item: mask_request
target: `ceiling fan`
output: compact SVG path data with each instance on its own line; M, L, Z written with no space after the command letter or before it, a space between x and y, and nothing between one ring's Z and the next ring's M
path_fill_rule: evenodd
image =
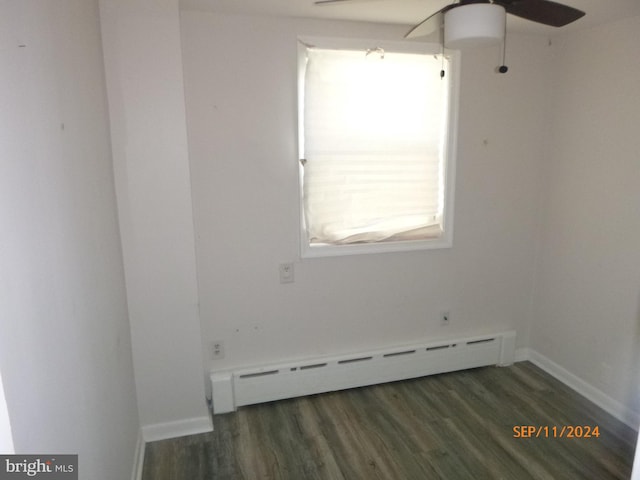
M549 0L459 0L440 9L415 26L406 34L404 38L414 38L427 36L437 31L443 33L441 40L442 48L459 49L487 46L502 43L502 64L495 71L502 74L507 73L508 68L505 64L506 48L506 13L511 14L535 22L555 27L562 27L583 17L585 12L572 7ZM359 0L316 0L315 5L328 5ZM444 68L440 73L441 77L445 75Z
M474 23L482 22L482 15L476 15L481 10L476 7L468 8L473 5L491 5L504 12L535 22L556 27L561 27L573 22L584 16L584 12L575 8L548 0L460 0L456 3L453 3L432 14L423 21L414 27L406 34L404 38L415 38L429 35L442 27L445 22L445 14L450 11L461 10L455 13L459 16L466 16L470 20L474 17ZM336 4L356 0L319 0L314 3L320 5ZM468 22L460 22L461 27ZM466 8L467 12L462 13ZM472 12L473 8L477 11Z

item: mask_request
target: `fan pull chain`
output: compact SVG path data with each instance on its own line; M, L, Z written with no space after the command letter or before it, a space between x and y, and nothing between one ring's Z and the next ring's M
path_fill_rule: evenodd
M497 69L498 73L504 74L508 72L508 66L506 66L506 53L507 31L507 22L506 17L505 15L504 30L502 48L502 63Z
M444 70L445 62L445 56L444 35L444 25L443 23L440 34L441 54L441 68L440 75L441 79L444 79L445 75L445 68Z

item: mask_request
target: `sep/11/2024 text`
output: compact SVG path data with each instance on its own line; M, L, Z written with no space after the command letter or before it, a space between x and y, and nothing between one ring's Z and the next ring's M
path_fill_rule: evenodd
M565 426L533 425L517 425L513 427L513 438L600 438L599 427L586 425L582 426L564 425Z

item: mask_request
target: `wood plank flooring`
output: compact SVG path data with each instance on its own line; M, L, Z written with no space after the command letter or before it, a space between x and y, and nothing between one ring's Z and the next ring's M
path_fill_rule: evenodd
M490 367L427 377L419 379L306 397L241 408L235 413L213 416L215 432L150 443L146 447L143 480L263 479L418 480L512 479L583 480L630 479L636 433L529 362L522 362L506 368ZM558 436L563 426L598 426L599 438L553 438L553 426ZM548 426L538 438L514 438L514 425Z

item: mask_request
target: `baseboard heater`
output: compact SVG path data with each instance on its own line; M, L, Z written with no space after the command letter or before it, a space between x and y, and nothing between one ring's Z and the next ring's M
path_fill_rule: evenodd
M212 401L214 414L231 412L242 406L301 396L365 386L490 365L511 365L515 358L515 332L505 332L497 334L435 341L431 343L391 347L345 355L314 358L229 371L211 372Z

